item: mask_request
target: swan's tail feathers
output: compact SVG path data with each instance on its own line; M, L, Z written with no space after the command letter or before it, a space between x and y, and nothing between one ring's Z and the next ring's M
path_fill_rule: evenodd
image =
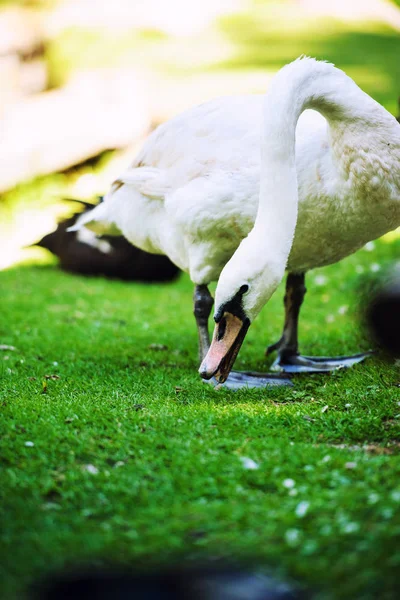
M120 176L114 185L122 184L134 187L143 195L153 199L164 200L165 196L171 189L171 185L167 183L166 173L164 170L154 167L142 166L127 171Z
M78 231L84 227L92 231L98 235L107 235L118 236L123 234L109 215L109 207L108 203L102 202L91 210L80 215L73 226L70 227L66 230L71 232Z

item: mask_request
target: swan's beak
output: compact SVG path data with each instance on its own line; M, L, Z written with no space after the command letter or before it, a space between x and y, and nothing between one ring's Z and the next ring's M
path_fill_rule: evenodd
M212 341L209 349L200 367L199 372L204 379L210 379L214 376L219 383L224 383L228 377L246 334L251 322L247 317L243 320L229 312L225 312L222 317L217 323L215 327Z

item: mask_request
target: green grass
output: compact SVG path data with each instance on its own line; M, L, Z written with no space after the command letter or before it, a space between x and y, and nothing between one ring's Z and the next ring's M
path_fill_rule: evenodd
M0 352L1 449L0 489L2 494L0 596L7 599L21 598L22 590L31 579L67 563L80 561L141 563L148 558L167 561L183 555L188 559L211 556L254 560L257 564L268 565L284 576L292 576L328 598L394 598L400 564L400 446L399 369L377 357L348 371L328 376L297 377L294 389L216 391L201 382L196 372L197 339L191 309L191 285L186 276L171 285L149 286L72 276L49 266L21 266L0 273L2 292L0 342L17 348ZM372 251L363 250L334 266L310 275L301 331L303 351L318 353L342 353L370 347L357 318L360 286L373 264L389 264L400 252L400 240L394 236L378 242ZM278 336L282 317L281 288L252 327L236 364L239 369L265 369L264 346ZM245 455L258 462L259 470L246 470L239 459ZM300 501L309 503L305 517L295 515ZM284 486L284 479L294 479L294 492ZM95 465L98 474L87 472L85 465ZM327 279L323 286L316 276L323 273ZM162 350L153 349L152 344L167 346Z

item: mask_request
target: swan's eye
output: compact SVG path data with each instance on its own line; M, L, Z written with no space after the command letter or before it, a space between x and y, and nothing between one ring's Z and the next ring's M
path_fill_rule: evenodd
M224 336L226 329L226 325L227 325L225 316L220 320L219 324L217 337L217 341L220 341Z
M240 291L241 294L245 294L249 289L249 286L246 284L245 284L241 286L239 291Z

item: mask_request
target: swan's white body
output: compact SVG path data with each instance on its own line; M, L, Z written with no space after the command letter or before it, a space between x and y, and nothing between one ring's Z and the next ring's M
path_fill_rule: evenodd
M326 63L303 58L282 69L274 80L271 92L267 92L263 126L263 96L245 96L220 98L187 111L161 126L151 134L132 167L114 183L104 202L85 218L86 224L99 233L121 232L130 242L146 251L166 254L199 285L218 279L226 263L230 262L224 282L217 287L216 306L229 298L230 286L247 280L269 278L262 274L272 265L271 285L248 312L251 321L276 287L285 267L292 272L302 272L338 261L374 239L400 225L400 126L386 110L358 88L343 72ZM236 252L239 245L254 227L260 199L260 209L256 228ZM281 166L293 159L295 127L295 168Z

